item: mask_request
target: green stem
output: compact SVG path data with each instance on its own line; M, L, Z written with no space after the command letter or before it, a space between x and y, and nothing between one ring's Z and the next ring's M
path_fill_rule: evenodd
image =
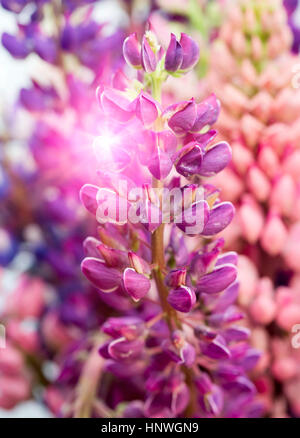
M156 77L152 77L151 86L152 95L154 99L161 103L161 88L162 86L161 79L157 79Z
M164 224L162 224L153 232L151 239L152 258L153 268L152 272L156 285L162 309L164 313L171 334L174 329L181 329L181 322L178 317L177 312L169 304L167 300L169 291L165 283L164 273L166 267L164 253ZM195 411L197 400L195 391L193 371L184 366L182 368L185 376L185 380L190 392L190 401L185 412L186 417L192 417ZM160 102L161 100L161 81L153 79L152 80L152 94L155 99ZM153 178L152 186L156 189L163 189L163 182ZM161 121L157 120L157 127L160 128Z
M162 224L153 232L151 240L152 256L153 270L152 272L156 285L163 312L164 312L170 331L172 331L175 322L176 328L180 326L176 311L170 306L167 300L168 295L169 291L165 284L164 279L165 264L164 251L164 224ZM153 188L160 188L163 186L161 182L153 178Z

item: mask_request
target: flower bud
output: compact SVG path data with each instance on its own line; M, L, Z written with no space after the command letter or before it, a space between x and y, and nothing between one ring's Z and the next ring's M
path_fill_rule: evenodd
M197 43L190 37L184 33L181 34L180 42L183 52L183 59L180 68L182 69L180 70L185 70L192 69L198 61L199 57L199 47Z
M170 72L174 72L178 70L180 68L183 61L183 50L180 44L176 39L175 35L171 33L171 39L166 53L165 62L165 69Z
M169 304L176 310L180 312L187 313L192 309L195 304L196 300L196 296L194 291L190 288L185 286L182 286L176 289L172 289L169 294L167 299Z
M165 279L166 285L170 287L176 288L182 285L185 285L186 277L186 269L182 269L178 270L173 270L167 274L166 278Z
M141 48L137 38L137 35L135 32L126 38L123 44L123 55L127 63L133 67L137 68L141 68L142 67L141 56Z

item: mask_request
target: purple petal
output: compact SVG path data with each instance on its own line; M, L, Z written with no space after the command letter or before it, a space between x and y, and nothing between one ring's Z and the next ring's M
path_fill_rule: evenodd
M181 270L176 269L178 270L173 270L169 272L165 278L165 282L167 286L174 288L177 288L182 285L185 285L186 275L186 269L179 269Z
M157 147L156 150L152 156L151 161L148 167L148 168L151 173L157 180L161 180L166 178L169 174L172 168L173 164L169 156L169 155L162 151Z
M230 351L227 347L225 339L220 335L217 335L212 342L208 343L201 343L201 350L204 355L212 359L216 359L216 360L229 358L231 356Z
M100 98L101 106L106 114L116 120L124 123L129 121L133 117L134 113L131 102L123 96L119 90L116 90L107 88L101 93Z
M186 342L182 349L181 350L182 363L186 365L187 367L191 367L195 362L196 358L196 352L194 347L190 344Z
M105 366L106 364L106 370L110 372L117 377L121 378L122 379L132 378L132 375L138 376L144 372L144 361L135 360L130 363L130 366L128 366L128 362L124 361L107 360Z
M232 264L237 265L238 261L238 256L236 252L234 251L229 251L231 252L227 252L219 256L216 263L216 266L226 264Z
M196 119L191 131L196 133L202 130L205 126L209 125L210 126L214 124L217 120L220 112L220 102L213 93L212 95L197 105L197 114Z
M100 289L104 292L111 292L117 289L121 283L122 278L121 274L117 269L111 268L106 266L105 263L96 258L88 257L83 260L81 267L83 273L96 287Z
M128 266L129 262L128 260L128 256L127 252L118 250L119 249L114 249L106 246L106 245L100 243L97 248L98 248L99 253L105 261L107 265L114 268L123 269Z
M197 108L194 100L190 100L192 101L183 102L177 105L177 110L173 114L168 121L169 126L175 134L179 135L183 135L191 129L194 124L196 117L196 112Z
M231 364L220 364L215 372L216 376L220 379L226 383L227 382L234 380L239 376L241 375L242 370L241 368Z
M207 273L207 271L211 270L214 265L217 258L220 252L221 251L217 248L213 248L213 250L208 252L204 252L203 254L198 254L194 257L193 258L191 262L191 269L193 274L197 277L202 276Z
M134 33L132 34L126 38L123 44L123 54L125 59L128 64L132 66L137 68L141 67L141 48L137 38L137 35L138 34Z
M123 281L124 287L127 293L131 296L134 301L138 301L142 298L150 291L151 283L149 279L143 275L138 273L132 268L127 268L124 272L123 277Z
M255 385L246 377L244 376L238 376L235 380L224 384L224 388L229 391L245 392L249 392L254 394L256 391Z
M197 338L203 341L211 341L217 336L217 332L208 327L204 325L199 325L194 328L194 333Z
M165 69L168 71L173 72L177 71L180 67L182 63L183 59L183 50L180 44L176 39L175 35L171 33L171 37L169 45L166 53L165 62Z
M230 147L227 142L221 142L209 149L205 154L202 163L200 174L202 176L210 177L215 175L224 169L228 165L231 160L232 156L232 152Z
M54 39L46 37L40 36L34 40L34 49L37 54L44 60L49 63L53 63L56 61L58 52L57 49L57 45Z
M147 40L147 39L144 35L142 43L142 63L144 70L148 73L154 72L156 69L157 64L157 60L156 56Z
M142 334L145 327L143 322L140 318L128 316L129 317L114 317L108 318L105 322L102 327L102 331L107 334L115 338L124 337L129 340L133 340Z
M217 131L215 130L209 130L209 131L203 134L199 134L191 133L187 134L186 141L186 143L188 143L192 141L196 142L200 145L204 151L205 149L210 142L216 137L217 133Z
M221 292L225 289L232 283L236 280L237 274L237 268L233 265L224 265L216 268L210 273L206 275L201 278L197 285L197 293L203 293L212 294Z
M197 43L190 37L184 33L181 34L180 44L183 50L183 60L181 66L181 70L185 70L190 69L198 62L199 56L199 47Z
M173 161L174 156L176 152L177 146L177 137L170 130L166 130L157 133L157 141L160 148L161 149L170 156L171 160Z
M206 201L199 201L183 211L183 214L177 215L174 221L178 227L180 229L184 232L188 233L189 235L200 234L203 230L208 220L209 216L209 207Z
M232 284L224 291L221 294L214 309L215 312L220 312L224 311L230 306L234 303L236 302L238 295L239 288L239 284L237 281Z
M283 1L284 7L285 7L288 14L288 15L292 15L295 11L297 9L298 3L299 0L285 0Z
M105 342L104 344L99 347L98 352L100 355L101 356L105 359L111 359L111 357L108 350L110 342Z
M213 326L215 327L219 327L225 324L236 322L244 318L244 313L234 306L230 306L224 311L220 313L215 313L211 314L208 318L209 323Z
M85 239L83 243L83 246L85 254L88 257L99 258L100 254L98 248L98 246L102 243L97 239L95 238L90 236Z
M137 98L136 111L136 116L141 120L143 124L147 126L152 124L153 123L154 123L158 116L158 109L156 103L151 97L146 95L145 93L141 93L139 97Z
M257 363L260 358L262 353L258 350L253 348L248 348L244 356L240 361L239 359L239 364L245 371L249 371L256 366Z
M212 388L213 388L213 384L208 374L204 372L202 372L199 377L198 376L195 380L195 384L201 395L209 392L211 392Z
M227 342L238 341L247 340L250 336L250 331L248 328L240 326L233 326L226 329L223 333L224 338Z
M203 153L201 148L199 145L195 145L193 148L181 157L176 165L176 168L177 172L185 177L189 177L200 173L202 161L203 159Z
M27 1L25 0L2 0L1 3L2 7L17 14L18 14L23 10L27 3Z
M185 286L181 286L181 287L176 289L172 289L169 293L167 300L170 305L176 310L184 313L188 313L193 307L194 306L196 301L196 297L195 293L192 289Z
M222 411L224 404L224 398L222 390L219 386L215 385L213 385L212 391L209 392L200 397L200 404L202 408L207 414L215 416L219 416Z
M88 211L95 215L96 215L97 209L98 207L97 200L96 200L99 187L90 184L86 184L81 188L80 193L80 198L82 203Z
M219 233L227 227L231 222L233 218L235 213L235 209L233 205L229 202L225 202L218 204L210 210L209 218L202 232L202 235L207 236L212 236Z
M130 360L135 359L139 357L144 347L144 343L142 339L137 339L129 341L124 338L120 338L113 340L110 344L108 348L108 352L110 357L116 360Z
M27 47L25 39L20 39L15 36L9 34L5 32L2 35L2 43L3 45L10 54L14 57L18 59L24 59L30 52L30 51Z

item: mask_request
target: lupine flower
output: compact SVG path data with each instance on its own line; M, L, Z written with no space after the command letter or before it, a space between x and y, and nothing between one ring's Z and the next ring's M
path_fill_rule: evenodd
M222 187L224 199L233 201L238 211L227 239L227 249L235 249L249 257L241 259L239 278L241 282L239 301L248 313L249 322L256 326L253 337L254 345L266 352L257 367L257 386L263 397L270 415L275 415L270 399L274 396L273 390L274 380L285 378L295 385L300 376L292 371L295 360L286 358L281 362L277 361L272 350L273 341L285 345L285 350L290 351L290 339L283 335L290 332L300 315L297 303L297 288L292 288L299 269L299 255L296 249L299 245L298 184L298 154L299 92L293 86L293 66L298 62L290 52L291 37L284 8L280 2L261 2L241 0L228 10L227 17L220 31L220 38L214 42L211 57L211 67L208 82L221 99L222 111L217 125L224 140L230 142L233 154L231 165L215 178L215 183ZM285 416L299 414L298 405L283 385L279 395L281 402L281 409ZM268 380L268 390L264 389L264 373L268 366L272 373ZM296 6L290 4L289 13ZM262 25L260 34L256 31Z
M98 395L109 409L117 409L120 415L125 417L134 411L134 416L147 417L175 417L183 415L201 417L232 416L224 400L247 397L247 407L241 402L236 405L234 416L250 415L251 406L258 416L258 406L254 400L256 390L246 373L257 363L260 354L248 345L249 332L240 325L243 314L236 304L238 285L235 253L222 253L224 239L212 239L231 222L234 214L233 206L228 202L220 203L218 190L204 180L226 168L231 158L231 149L226 142L210 144L217 133L211 129L219 114L219 102L213 94L201 104L191 100L177 103L165 108L160 103L160 86L170 72L182 73L195 64L198 52L192 39L184 34L178 42L172 37L166 53L161 49L154 33L150 29L139 44L135 35L125 41L123 51L128 64L139 68L139 83L125 79L121 89L99 86L98 99L111 133L108 151L103 137L99 137L96 148L102 148L102 157L108 165L98 173L102 186L85 185L81 191L81 200L90 213L94 214L100 224L98 239L88 238L84 244L87 256L82 263L83 274L99 289L100 296L111 297L117 296L126 303L119 317L107 318L102 327L104 338L99 348L99 354L103 360L104 380L107 373L113 374L108 397L103 395L101 385ZM160 193L163 188L177 189L177 195L169 205ZM115 166L114 161L120 154L125 157L122 168ZM187 247L186 234L193 236L195 244L193 249ZM229 372L221 374L221 367L227 365ZM114 378L123 383L116 386ZM164 229L169 231L163 240Z

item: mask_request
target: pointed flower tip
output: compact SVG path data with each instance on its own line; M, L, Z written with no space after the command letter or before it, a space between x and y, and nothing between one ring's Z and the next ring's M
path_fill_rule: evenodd
M180 43L177 41L176 37L172 32L170 42L166 53L165 62L165 69L170 72L174 72L178 70L180 68L183 61L183 50Z

